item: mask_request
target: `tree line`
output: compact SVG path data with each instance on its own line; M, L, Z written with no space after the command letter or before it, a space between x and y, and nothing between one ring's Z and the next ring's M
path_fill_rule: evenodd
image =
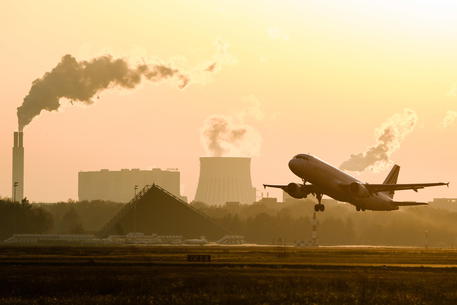
M328 201L325 212L316 214L318 242L322 245L367 245L457 247L457 213L432 206L402 208L398 211L382 212L356 212L352 205ZM313 200L296 200L284 203L262 202L249 205L234 205L210 206L203 203L194 202L189 205L209 216L217 223L233 234L243 235L246 241L251 243L270 244L285 243L290 244L311 239L313 222L314 204ZM95 234L122 208L123 204L103 201L92 201L48 203L13 203L7 200L0 200L0 240L4 240L16 233ZM169 218L172 226L173 215L163 215Z

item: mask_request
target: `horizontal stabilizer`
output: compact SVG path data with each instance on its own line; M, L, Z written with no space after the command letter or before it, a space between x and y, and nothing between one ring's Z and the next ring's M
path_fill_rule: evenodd
M417 192L418 189L422 189L426 187L439 186L445 185L449 187L449 183L446 183L440 182L438 183L429 183L407 184L366 184L364 185L369 191L374 193L381 192L386 192L402 190L413 190Z
M428 205L428 203L422 202L414 202L410 201L402 202L394 202L396 201L392 202L394 205L399 206L415 206L424 205Z

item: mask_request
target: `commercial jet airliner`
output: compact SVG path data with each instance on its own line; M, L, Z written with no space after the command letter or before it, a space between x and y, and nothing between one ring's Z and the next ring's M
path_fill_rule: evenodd
M449 186L449 183L442 183L397 184L400 167L395 164L383 183L384 184L372 184L364 183L342 171L315 157L305 154L298 154L289 161L289 169L296 175L302 179L303 184L293 183L286 185L276 185L264 184L264 187L280 188L293 197L298 199L305 198L310 194L314 195L317 199L319 203L314 206L315 211L324 211L325 207L321 202L323 195L327 195L336 200L349 203L355 206L357 211L373 210L374 211L383 211L398 210L400 206L404 206L427 205L427 203L417 202L399 202L393 200L394 192L401 190L417 190L427 187L445 185Z

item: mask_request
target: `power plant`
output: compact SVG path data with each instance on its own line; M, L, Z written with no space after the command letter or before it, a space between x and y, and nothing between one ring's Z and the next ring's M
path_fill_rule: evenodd
M171 193L176 196L180 196L180 172L176 170L163 170L155 168L151 170L129 169L123 169L119 171L111 171L107 169L103 169L99 171L80 171L78 177L78 195L80 201L103 200L118 202L129 202L134 196L136 190L141 190L145 185L157 184Z
M18 131L14 133L14 145L12 151L12 157L13 161L12 168L12 198L14 202L20 202L24 197L24 158L23 135L23 131Z
M253 203L256 198L256 190L252 185L250 167L251 158L241 157L200 157L200 175L196 195L194 200L211 205L221 205L227 202Z

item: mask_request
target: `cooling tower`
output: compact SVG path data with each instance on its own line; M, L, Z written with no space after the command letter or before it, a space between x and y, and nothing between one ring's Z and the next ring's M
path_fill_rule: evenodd
M17 201L20 202L24 197L24 158L23 135L23 131L19 131L14 133L13 159L12 170L12 197L13 201Z
M229 202L251 203L255 202L256 196L256 190L252 186L250 170L250 158L234 157L200 157L200 176L196 195L194 200L206 203L210 205L220 205Z

